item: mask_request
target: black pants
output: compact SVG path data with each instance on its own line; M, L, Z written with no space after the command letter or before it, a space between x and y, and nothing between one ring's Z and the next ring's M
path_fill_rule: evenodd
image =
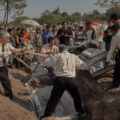
M119 87L120 83L120 58L118 58L117 57L116 62L114 70L114 73L112 87L114 88Z
M76 111L80 113L83 113L83 109L81 103L81 99L78 89L77 85L75 84L75 80L71 78L59 77L57 77L54 81L54 86L52 92L51 91L51 96L48 102L47 106L45 110L44 117L51 116L53 113L61 97L65 90L67 90L69 92L73 99Z
M10 97L11 96L12 97L13 96L11 88L11 84L9 79L8 76L8 71L7 67L0 67L0 81L4 89L5 93L5 95Z
M111 41L107 42L105 42L105 47L107 52L109 52L111 43Z

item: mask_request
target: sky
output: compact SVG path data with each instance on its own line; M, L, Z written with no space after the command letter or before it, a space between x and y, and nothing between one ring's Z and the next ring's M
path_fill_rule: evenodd
M48 10L52 11L59 6L59 7L62 13L63 12L68 12L70 14L74 12L88 13L94 10L98 10L100 12L104 12L106 11L102 8L99 8L101 7L95 5L94 2L95 4L97 0L27 0L28 7L26 8L25 8L24 12L24 16L27 16L31 18L37 17L41 17L39 16L46 10ZM1 12L0 10L0 20L4 19L3 18L4 12Z

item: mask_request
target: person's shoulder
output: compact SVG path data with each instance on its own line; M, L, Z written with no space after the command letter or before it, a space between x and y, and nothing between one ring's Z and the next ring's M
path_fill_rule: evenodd
M78 56L72 53L68 53L70 54L74 57L78 57Z
M53 44L53 48L58 48L58 46L54 45Z
M69 53L69 55L70 55L74 58L80 58L78 56L72 53Z
M29 35L29 33L27 32L25 32L25 36Z
M48 48L49 44L47 44L49 43L45 44L44 43L43 48Z
M50 35L53 35L53 32L50 32Z
M119 39L120 41L120 32L119 30L116 34L117 35L115 35L111 38L118 41Z
M61 28L58 30L59 32L63 31L63 28Z
M118 37L120 37L120 29L115 36Z
M43 31L42 36L45 36L46 34L46 32L44 32Z
M54 54L54 58L59 59L61 58L62 54L60 53L56 54Z
M72 31L72 29L68 28L67 27L67 31Z
M8 42L8 44L7 42L5 46L10 46L12 45Z
M2 45L0 42L0 47L1 49Z
M12 47L11 43L7 43L5 46L9 48L10 47Z

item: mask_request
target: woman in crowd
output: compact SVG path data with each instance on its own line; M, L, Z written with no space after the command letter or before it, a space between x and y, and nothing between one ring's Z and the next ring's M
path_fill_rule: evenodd
M57 35L58 31L56 26L53 26L53 36L55 44L55 45L59 45L59 43L60 43Z
M21 29L23 30L24 36L24 37L26 44L28 44L30 40L30 34L27 32L26 28Z
M10 36L9 38L9 42L13 47L17 47L16 46L15 33L14 29L10 28L8 28L8 32Z
M84 39L83 32L83 27L81 26L75 25L74 33L75 35L75 41L79 41Z
M16 37L16 48L20 48L21 46L21 38L20 40L21 33L21 29L19 28L17 28Z
M41 53L48 55L48 56L42 57L39 58L39 60L42 66L43 65L44 66L45 59L48 58L48 57L50 54L58 54L59 52L58 48L55 44L54 42L54 38L53 37L49 37L48 40L48 44L43 45L41 51Z
M15 32L13 28L9 28L8 30L9 36L10 34L9 38L9 42L12 46L16 48L16 43L15 36ZM13 55L11 55L9 60L12 68L14 68L14 64L15 60Z
M48 39L49 37L53 37L53 34L51 25L47 25L46 27L46 31L42 34L42 42L43 46L44 44L48 44Z
M37 49L39 53L41 51L42 43L42 42L41 29L39 28L36 29L35 42L35 46Z

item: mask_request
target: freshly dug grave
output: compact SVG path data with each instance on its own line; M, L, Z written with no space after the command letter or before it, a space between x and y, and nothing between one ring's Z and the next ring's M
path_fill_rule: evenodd
M82 99L82 103L83 102L85 106L85 110L89 112L92 120L120 120L120 115L119 117L120 111L120 96L119 98L120 89L114 89L106 91L109 86L111 85L112 79L112 75L113 71L109 73L104 75L97 79L93 79L87 71L85 71L77 70L77 75L76 82L78 83L79 87L79 91L81 95ZM9 69L9 77L11 81L12 87L13 92L15 96L15 98L13 101L3 95L4 93L3 89L0 85L0 120L35 120L35 118L32 105L30 99L30 95L28 90L29 89L25 87L24 84L29 78L30 77L30 73L25 72L22 70L13 69ZM53 83L52 82L48 76L43 76L35 79L36 82L35 83L31 88L33 91L36 87L47 86Z

